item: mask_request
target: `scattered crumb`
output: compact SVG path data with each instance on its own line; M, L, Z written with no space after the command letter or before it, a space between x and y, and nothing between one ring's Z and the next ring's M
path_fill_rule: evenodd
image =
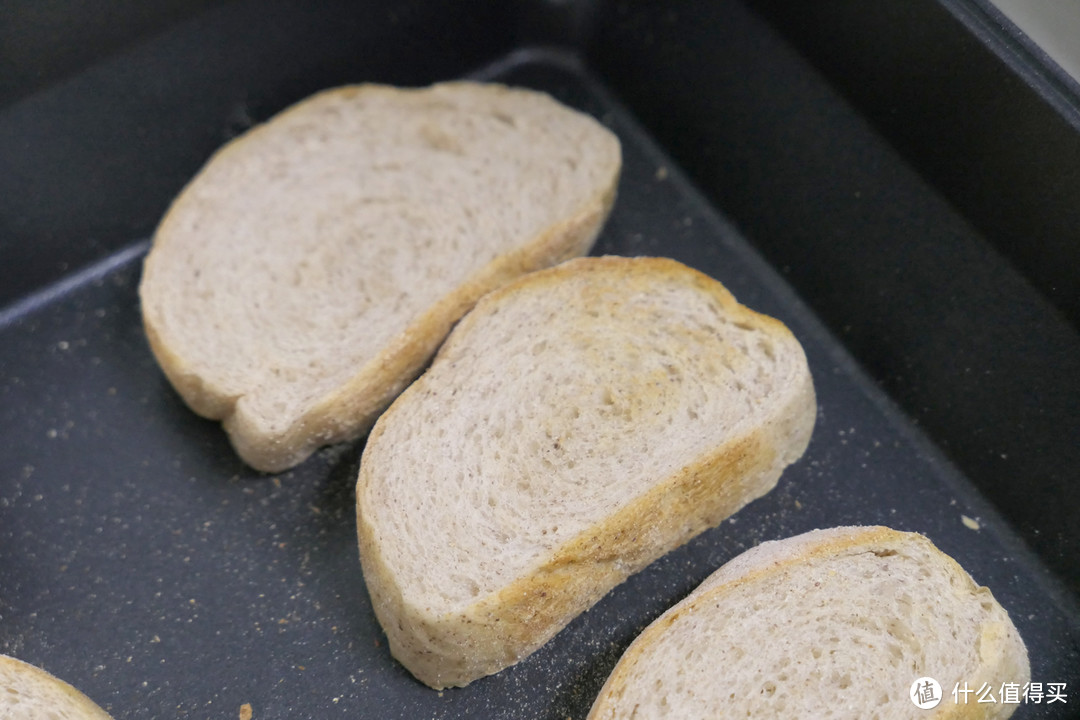
M974 519L966 515L961 514L961 519L962 523L968 528L975 531L979 531L981 528L980 524Z
M252 707L250 703L243 703L240 707L238 716L240 720L251 720L253 716L253 711Z
M655 176L656 180L663 181L667 179L668 175L668 169L664 166L659 166L656 171Z
M796 499L794 502L794 505L797 510L801 510L802 509L802 505L800 501Z

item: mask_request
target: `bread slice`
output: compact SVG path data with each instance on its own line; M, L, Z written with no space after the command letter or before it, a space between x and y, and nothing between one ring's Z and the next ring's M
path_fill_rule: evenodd
M485 297L456 327L428 370L387 410L370 435L361 461L357 489L359 547L366 583L392 652L418 679L435 688L463 685L521 660L629 575L772 489L783 469L806 449L817 412L812 383L801 345L783 324L739 305L720 283L671 259L581 258L525 277Z
M0 718L7 720L111 720L110 716L87 697L72 686L35 666L8 656L0 655Z
M237 452L259 470L280 471L300 462L319 446L361 437L388 403L422 370L455 321L483 294L517 276L589 251L614 201L621 162L620 141L597 121L536 91L457 81L416 90L367 85L339 88L315 95L238 138L216 153L173 203L155 233L140 288L144 324L151 348L168 378L195 413L223 421Z
M624 653L593 706L588 720L671 718L826 718L862 720L877 718L1005 718L1017 707L998 698L1003 683L1027 684L1030 672L1026 648L1005 610L954 561L921 535L877 527L840 527L761 544L723 566L683 600L648 626ZM939 705L932 711L918 707L910 694L914 682L928 676L940 684ZM997 702L978 703L975 695L952 694L957 684L977 692L986 682Z

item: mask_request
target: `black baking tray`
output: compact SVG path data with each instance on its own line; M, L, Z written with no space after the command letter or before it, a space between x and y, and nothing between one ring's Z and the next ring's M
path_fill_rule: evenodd
M78 237L79 209L56 209L69 227L46 241L81 245L69 258L79 269L17 293L0 311L0 649L45 668L81 688L118 719L234 717L249 702L256 718L581 718L626 645L643 627L725 561L760 542L824 526L877 523L925 533L990 589L1011 614L1030 650L1033 681L1065 684L1068 703L1021 705L1014 718L1069 718L1080 682L1080 619L1075 592L1075 557L1035 545L945 440L908 408L861 352L864 329L837 327L833 283L852 294L847 301L883 312L881 300L842 273L820 289L781 259L798 236L790 226L819 227L823 201L841 232L866 225L832 197L851 193L853 178L886 220L868 222L888 241L911 229L895 215L955 241L938 266L959 262L1000 284L1014 274L992 254L975 252L980 237L898 153L758 16L736 3L714 20L620 5L557 13L548 5L479 11L470 22L409 5L354 26L282 4L232 3L207 12L3 111L0 127L22 127L19 141L0 133L0 145L17 166L36 138L99 113L102 88L142 87L146 97L126 97L127 108L141 111L118 121L136 140L107 146L131 164L119 174L132 180L156 170L157 183L131 183L115 198L88 177L58 180L75 205L88 200L117 211L98 238ZM721 280L743 303L784 320L805 346L821 406L811 446L770 494L621 585L529 659L466 688L435 692L419 684L391 659L367 598L356 552L353 485L363 442L325 449L291 472L271 476L254 473L235 458L219 426L190 414L156 368L142 331L136 290L149 226L119 242L125 224L142 228L217 143L323 85L370 79L416 84L462 75L535 87L598 117L622 138L625 164L618 202L594 252L672 256ZM443 25L445 49L409 46L431 59L411 63L311 61L302 72L245 58L255 45L271 58L300 34L342 55L366 53L347 41L372 23L387 33L410 23ZM683 145L673 123L695 138L695 117L657 118L645 93L680 93L676 61L646 65L649 44L713 70L712 98L746 100L696 116L721 125L707 147ZM1019 279L1004 288L1056 338L1053 311ZM456 34L523 17L529 26L454 49ZM744 134L760 142L718 148L753 111L761 133L786 129L779 139ZM5 228L10 237L47 218L46 208L28 207L26 225ZM91 165L101 150L72 143L70 158ZM919 238L904 236L907 251L924 260L934 257ZM716 163L757 191L756 200L720 176ZM218 65L193 71L190 63L210 45ZM148 78L170 74L174 96L147 87ZM988 287L959 281L957 292L987 300ZM903 357L911 375L924 370L917 352ZM850 154L822 160L821 142ZM711 29L700 47L686 24ZM682 46L663 39L663 27L679 29ZM559 49L531 43L538 27ZM855 253L875 277L874 252ZM743 63L735 69L717 64L733 51ZM1045 360L1059 373L1069 354ZM1071 508L1047 507L1052 517L1072 516ZM172 138L181 146L146 155ZM88 131L107 144L108 130Z

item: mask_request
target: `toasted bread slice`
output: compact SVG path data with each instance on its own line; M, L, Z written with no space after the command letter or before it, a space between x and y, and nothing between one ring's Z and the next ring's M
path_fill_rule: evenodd
M581 258L523 278L485 297L456 327L430 367L386 412L370 434L361 462L357 488L358 534L365 580L392 652L419 680L435 688L462 685L521 660L632 573L772 489L785 466L799 458L807 446L817 412L813 388L802 346L782 323L740 306L720 283L671 259Z
M82 693L70 685L38 667L8 656L0 655L0 718L7 720L112 720L108 714Z
M458 81L415 90L369 85L333 89L307 99L221 148L177 198L156 231L140 288L144 323L153 353L171 382L195 413L222 421L240 457L258 470L279 471L299 463L319 446L360 437L395 396L420 372L454 323L480 296L514 277L589 251L614 201L622 159L618 139L595 120L535 91Z
M826 718L861 720L872 718L1006 718L1018 705L996 701L1003 685L1012 682L1022 689L1031 677L1026 648L1006 611L953 560L921 535L877 527L840 527L761 544L729 562L642 632L619 661L592 708L589 720L676 718ZM953 695L954 686L978 692L985 682L995 702L980 702L975 695ZM924 677L937 681L938 689L925 681L913 688Z

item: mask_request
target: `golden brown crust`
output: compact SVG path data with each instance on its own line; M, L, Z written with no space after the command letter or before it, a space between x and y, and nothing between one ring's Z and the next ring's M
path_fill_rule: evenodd
M816 417L816 400L808 372L773 420L695 459L607 518L562 545L525 577L474 603L457 616L433 616L407 604L383 560L360 501L370 469L362 463L357 490L357 522L363 568L377 616L384 627L392 652L419 680L435 688L463 685L514 663L539 648L569 622L629 576L772 489L784 467L805 452ZM671 259L605 257L572 260L519 280L487 295L451 336L438 357L449 354L457 338L465 338L473 322L526 284L541 287L557 285L567 275L589 272L605 273L605 282L612 282L612 270L627 284L662 275L690 283L712 295L736 321L756 324L795 341L783 323L740 306L722 284ZM396 409L419 390L414 384L380 419L369 438L369 447L378 444L383 428L394 421Z
M948 567L950 573L963 581L968 592L985 595L990 602L994 600L988 589L978 587L968 573L952 558L939 551L923 535L898 531L882 526L836 528L810 533L766 546L759 546L751 557L748 552L712 575L688 596L649 625L629 646L603 686L588 716L588 720L601 720L618 717L614 704L634 667L651 646L659 640L682 615L698 612L707 607L716 605L738 588L758 583L781 574L793 566L856 551L890 551L913 543L931 551L937 560ZM1008 619L1005 623L995 623L985 626L980 641L980 654L985 660L968 679L978 687L983 681L996 688L1005 682L1025 682L1030 675L1025 648ZM1004 704L959 704L943 702L932 713L915 708L913 715L941 720L983 720L1008 717L1014 708Z
M38 667L6 655L0 655L0 678L16 678L9 684L0 684L0 714L6 720L18 720L22 717L45 717L50 711L59 711L67 717L89 720L113 720L110 716L89 698L73 686ZM24 690L27 685L32 689L29 694L19 692L20 688ZM7 704L14 699L18 705L12 706ZM30 708L34 710L34 715L28 715Z

